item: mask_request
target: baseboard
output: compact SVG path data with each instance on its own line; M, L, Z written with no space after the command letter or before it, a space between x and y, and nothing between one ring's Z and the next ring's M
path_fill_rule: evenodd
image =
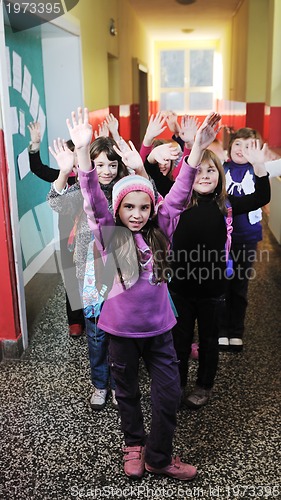
M19 359L22 355L24 350L23 347L23 343L22 336L21 336L16 340L0 340L0 362L7 360Z

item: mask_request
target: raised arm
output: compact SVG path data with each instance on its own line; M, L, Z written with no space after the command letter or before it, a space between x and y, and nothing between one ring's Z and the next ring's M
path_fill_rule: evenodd
M218 127L218 124L221 118L220 114L213 112L211 112L205 119L201 126L199 127L195 136L195 140L188 159L188 164L192 167L197 167L201 160L203 153L214 140L221 127Z
M265 166L270 178L281 176L281 158L273 160L269 161L266 161Z
M260 140L256 139L253 139L247 143L247 146L243 144L243 155L249 163L253 165L255 176L260 177L267 175L267 171L265 165L265 159L267 150L267 146L265 143L261 149L260 144Z
M108 137L109 135L109 131L106 123L105 121L100 124L98 124L98 131L95 130L94 133L94 138L96 139L100 137Z
M259 140L249 145L247 149L243 151L243 154L246 158L254 167L255 175L259 177L265 175L264 168L268 173L270 178L281 176L281 158L277 158L273 160L267 160L270 156L270 151L267 144L265 143L261 150Z
M166 128L165 124L166 118L165 114L159 111L155 116L151 115L146 131L140 151L141 156L144 163L147 156L150 152L152 148L152 144L153 140L161 134Z
M71 138L74 144L78 160L78 175L82 193L84 200L84 207L88 220L89 226L103 250L107 243L104 237L103 226L107 226L114 227L114 221L108 207L108 202L100 187L96 170L92 165L90 154L90 145L92 138L92 128L89 122L89 118L88 109L79 107L76 112L72 111L71 120L67 119L67 124ZM106 232L110 237L111 231Z
M166 143L153 148L152 152L148 156L145 162L145 168L148 175L154 180L156 187L158 191L162 196L166 196L170 190L173 184L173 182L168 176L164 176L160 171L158 167L157 163L165 163L169 158L173 161L177 158L178 154L178 148L173 146L171 143Z
M47 165L43 164L40 154L40 143L41 139L40 124L39 122L32 122L27 126L29 130L31 142L28 149L29 157L30 171L34 174L39 178L45 181L49 182L53 182L58 178L59 174L59 170L57 169L51 168Z
M200 126L199 122L197 118L192 116L184 115L181 120L181 125L179 133L179 137L184 141L185 146L187 149L191 149L194 143L196 133Z
M150 164L163 163L169 159L172 160L176 160L179 154L178 148L170 143L166 143L158 146L152 149L151 153L148 155L147 159Z
M179 173L183 163L184 159L190 154L191 148L187 148L185 143L184 145L183 152L180 160L177 165L173 170L172 175L173 179L175 180Z
M121 137L119 133L119 123L117 118L111 113L105 117L105 122L110 133L115 142L119 142L121 139Z
M62 193L67 186L67 181L69 176L73 169L74 161L74 153L67 146L66 142L59 138L53 141L53 148L49 147L50 152L57 162L59 169L59 174L57 178L54 183L55 188L58 193Z
M30 133L31 142L30 147L30 151L38 151L40 148L41 136L40 123L38 122L32 122L27 125Z
M154 139L160 135L167 127L165 125L166 117L164 113L160 112L158 112L155 116L151 115L146 131L143 141L144 146L151 146L152 143Z
M114 145L113 147L116 152L121 158L123 163L125 164L129 171L131 170L132 172L142 176L148 178L148 176L145 170L142 158L131 141L127 144L123 139L117 143L118 148Z
M92 165L90 155L90 146L92 139L93 134L92 127L89 122L89 116L88 109L79 107L77 110L77 114L74 110L71 114L71 119L67 119L66 122L69 132L71 138L75 146L78 162L79 167L81 170L86 172L92 170Z
M228 195L230 201L232 206L234 216L250 212L257 209L262 207L267 204L270 200L270 184L268 175L260 177L256 176L255 181L255 192L242 196Z
M175 137L179 137L180 131L180 126L178 123L178 117L176 113L172 111L169 111L166 117L166 121L169 128L172 133Z

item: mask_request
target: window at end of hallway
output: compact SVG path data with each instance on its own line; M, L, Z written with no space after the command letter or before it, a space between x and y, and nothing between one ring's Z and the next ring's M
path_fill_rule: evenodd
M183 50L164 50L160 51L160 87L159 91L160 101L160 110L167 110L171 109L179 114L184 114L188 113L195 114L206 114L215 108L218 91L215 86L215 75L217 71L215 67L217 59L213 49L187 49Z

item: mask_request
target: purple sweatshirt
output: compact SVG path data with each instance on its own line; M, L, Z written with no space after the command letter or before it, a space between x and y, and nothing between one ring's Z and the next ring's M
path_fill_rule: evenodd
M176 321L170 302L166 283L157 284L153 283L153 269L152 254L140 232L132 233L140 253L146 256L138 278L134 284L125 290L118 279L115 279L111 290L103 305L99 319L98 326L104 331L116 336L140 338L159 335L169 330L175 325ZM84 200L84 209L88 217L88 223L95 236L95 240L102 254L106 257L106 246L104 228L116 227L112 214L108 211L108 203L99 185L96 170L94 169L89 172L79 171L79 179ZM191 197L193 184L197 170L184 163L180 173L176 181L160 206L157 213L159 226L170 242L176 227L181 213L187 205Z

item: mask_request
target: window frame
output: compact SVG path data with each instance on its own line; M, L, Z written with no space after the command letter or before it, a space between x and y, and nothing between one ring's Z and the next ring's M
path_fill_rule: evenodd
M198 48L194 47L174 48L159 48L159 97L160 109L162 110L161 102L164 95L173 92L183 95L183 100L184 104L183 109L172 109L178 114L206 115L212 110L216 108L216 99L215 76L215 48L207 46ZM162 70L161 63L161 56L163 52L184 52L184 87L161 87L161 81ZM196 51L200 52L205 51L211 51L213 55L212 71L213 70L212 76L213 84L210 86L196 86L190 87L190 55L191 51ZM190 109L190 95L193 93L212 93L212 105L210 108L194 109Z

